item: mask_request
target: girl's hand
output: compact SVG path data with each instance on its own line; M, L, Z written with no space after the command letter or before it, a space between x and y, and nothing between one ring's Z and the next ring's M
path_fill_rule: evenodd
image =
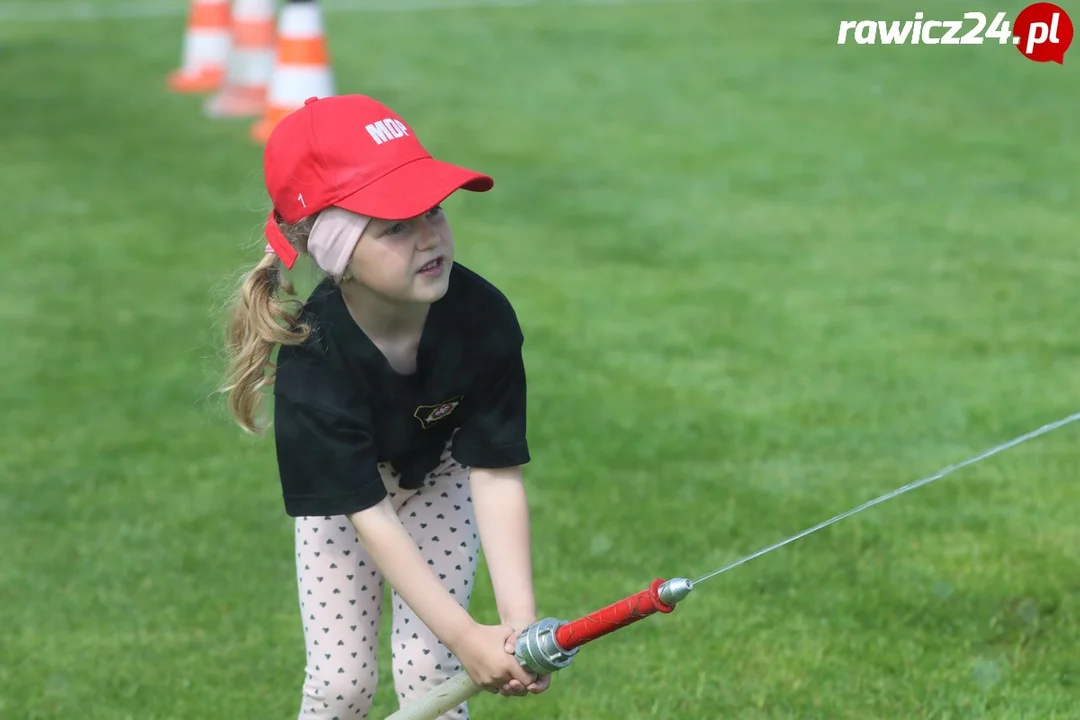
M521 687L528 687L536 684L536 676L522 667L513 655L508 656L499 646L505 647L505 639L513 629L505 625L490 626L478 625L464 636L459 646L452 649L473 682L488 692L506 694L501 691L512 684Z
M535 681L527 685L521 683L515 679L503 685L498 694L506 696L523 696L527 694L540 694L550 687L551 675L537 675ZM513 632L507 637L504 649L508 653L514 656L518 637L526 628L536 622L536 618L519 618L503 622L512 628Z

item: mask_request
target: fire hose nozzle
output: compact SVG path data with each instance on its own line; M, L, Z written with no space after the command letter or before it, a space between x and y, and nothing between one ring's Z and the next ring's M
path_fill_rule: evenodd
M655 580L650 588L590 615L570 623L549 617L539 621L524 629L516 640L515 655L521 666L537 674L550 674L569 665L582 645L594 639L658 611L671 612L677 603L686 598L693 589L693 582L685 578L673 578L667 581Z
M567 623L554 618L544 618L526 628L518 637L515 650L516 658L523 667L537 674L546 675L566 667L571 663L579 648L566 650L560 646L555 637L556 631Z
M686 597L693 590L694 582L685 578L674 578L666 581L656 577L647 588L587 615L569 622L550 617L536 622L522 630L515 643L515 657L521 666L538 675L549 675L570 665L581 646L659 612L664 614L673 612L676 604ZM386 720L428 720L455 707L480 691L480 687L473 682L467 672L461 671L457 675L391 716Z
M660 600L669 606L673 606L688 596L693 588L693 582L685 578L673 578L663 583L658 590L657 594Z

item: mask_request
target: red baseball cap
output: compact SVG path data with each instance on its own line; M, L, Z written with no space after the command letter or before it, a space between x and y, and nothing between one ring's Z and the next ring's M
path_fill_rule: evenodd
M381 103L362 94L309 98L302 107L280 120L269 137L264 152L264 171L267 189L274 206L265 228L269 244L288 269L294 266L297 253L277 229L277 217L291 224L333 205L374 219L401 220L421 215L461 188L482 193L494 187L490 176L432 158L403 118Z

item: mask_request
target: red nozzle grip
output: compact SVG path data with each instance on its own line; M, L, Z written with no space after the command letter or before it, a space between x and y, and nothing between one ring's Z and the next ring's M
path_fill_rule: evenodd
M658 578L653 581L649 588L578 619L567 623L556 630L555 639L560 647L567 651L572 650L600 637L633 623L657 612L670 613L675 607L666 604L659 599L658 590L665 581Z

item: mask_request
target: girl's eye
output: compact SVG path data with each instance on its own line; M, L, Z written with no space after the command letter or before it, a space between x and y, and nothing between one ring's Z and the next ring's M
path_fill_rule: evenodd
M410 220L396 223L385 230L383 235L398 235L408 231L410 227ZM425 217L429 220L433 220L437 219L443 215L443 210L440 204L426 212Z

